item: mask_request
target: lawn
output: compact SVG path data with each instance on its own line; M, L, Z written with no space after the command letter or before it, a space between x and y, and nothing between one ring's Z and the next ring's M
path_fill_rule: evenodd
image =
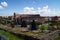
M9 40L23 40L23 38L19 38L16 36L8 32L3 31L5 30L0 30L0 34L7 37Z

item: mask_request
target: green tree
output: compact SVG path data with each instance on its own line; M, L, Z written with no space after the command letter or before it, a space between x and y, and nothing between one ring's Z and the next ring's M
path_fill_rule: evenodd
M32 19L31 26L31 30L37 30L37 24L34 19L33 21Z
M10 24L13 29L14 27L14 23L12 21Z
M43 23L40 27L40 29L43 33L43 31L48 29L48 27L44 24Z
M52 20L50 26L52 26L52 29L52 30L59 29L60 23L60 22L56 21L53 20L53 22ZM58 28L54 28L53 26L56 26Z
M21 21L21 27L27 27L27 25L26 21L22 20L24 21Z

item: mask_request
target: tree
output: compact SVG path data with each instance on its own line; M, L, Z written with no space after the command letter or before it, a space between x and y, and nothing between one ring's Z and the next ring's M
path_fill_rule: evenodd
M27 25L26 21L22 20L21 23L21 27L27 27Z
M15 23L11 22L11 27L14 28L14 24Z
M50 24L51 27L52 25L52 30L60 29L59 28L60 23L57 21L52 20ZM56 28L55 29L55 27L56 27Z
M31 23L31 30L37 30L37 24L34 19Z
M43 24L40 26L40 30L42 30L42 32L45 30L49 29L48 28L45 24Z

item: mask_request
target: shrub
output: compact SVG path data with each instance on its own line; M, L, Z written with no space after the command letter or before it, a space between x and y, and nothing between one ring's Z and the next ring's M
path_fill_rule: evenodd
M21 27L27 27L27 25L26 21L22 20L24 21L21 21Z
M11 27L14 28L14 24L15 23L11 22Z
M41 29L43 33L43 30L47 30L49 28L44 24L43 23L40 27L40 31Z

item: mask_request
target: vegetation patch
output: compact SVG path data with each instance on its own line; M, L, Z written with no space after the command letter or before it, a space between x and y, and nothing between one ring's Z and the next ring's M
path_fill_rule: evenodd
M27 32L21 32L21 34L23 34L33 36L40 36L44 34L46 33L40 33L39 31L39 33Z
M0 30L0 34L5 36L10 40L23 40L23 38L20 38L8 32L3 31L5 30Z
M53 40L60 40L60 37L56 38Z

